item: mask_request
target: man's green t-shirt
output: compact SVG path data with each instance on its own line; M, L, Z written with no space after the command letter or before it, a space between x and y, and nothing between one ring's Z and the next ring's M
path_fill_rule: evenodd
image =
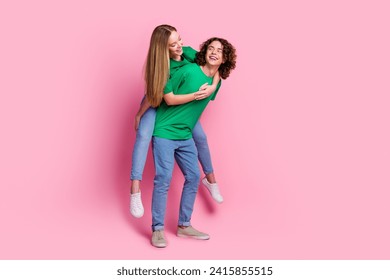
M169 106L163 101L157 110L155 126L153 136L174 140L186 140L192 138L192 130L210 100L214 100L222 82L217 85L216 91L211 95L209 97L202 100L195 100L185 104ZM188 94L198 91L201 85L205 83L212 84L213 78L205 75L200 66L194 63L192 63L184 66L177 70L170 80L174 94Z

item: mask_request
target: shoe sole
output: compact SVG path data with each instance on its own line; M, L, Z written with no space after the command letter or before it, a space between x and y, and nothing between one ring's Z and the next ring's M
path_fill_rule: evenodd
M130 211L131 215L136 218L140 218L143 217L144 213L144 211L142 214L138 215L135 214Z
M188 235L177 233L177 236L183 238L190 238L200 240L209 240L210 238L209 236L205 237L199 236L194 236Z
M166 244L162 244L160 245L151 243L152 245L153 246L157 248L164 248L168 245Z

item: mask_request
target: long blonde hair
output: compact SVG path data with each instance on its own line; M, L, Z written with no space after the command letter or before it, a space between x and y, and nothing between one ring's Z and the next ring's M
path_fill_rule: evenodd
M169 77L169 57L168 40L170 36L173 31L177 31L175 27L168 25L164 24L156 27L153 32L150 41L149 49L148 51L145 69L146 97L152 107L156 107L159 106L163 98L163 91Z

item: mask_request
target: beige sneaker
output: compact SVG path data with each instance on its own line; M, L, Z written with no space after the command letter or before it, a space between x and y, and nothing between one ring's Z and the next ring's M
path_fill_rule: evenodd
M164 231L162 230L157 230L152 233L152 237L151 241L152 245L159 248L163 248L167 246L167 243L164 235Z
M180 237L187 237L202 240L207 240L211 237L208 234L201 232L190 226L184 228L178 227L177 232L177 236Z

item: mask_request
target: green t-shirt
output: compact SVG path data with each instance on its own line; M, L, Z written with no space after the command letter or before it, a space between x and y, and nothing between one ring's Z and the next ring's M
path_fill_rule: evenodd
M211 95L209 97L202 100L195 100L185 104L169 106L163 100L157 111L155 126L153 135L162 138L174 140L186 140L192 138L192 130L210 100L214 100L222 82L217 85L216 91ZM205 83L212 84L213 78L205 75L199 65L192 63L184 66L177 70L171 78L171 82L174 94L187 94L195 92Z
M177 70L186 65L195 62L195 57L197 52L196 50L192 48L187 46L182 48L183 49L182 60L178 61L171 59L170 60L170 76L168 81L166 85L165 84L164 93L174 92L173 91L172 85L170 81L171 77L175 74Z

